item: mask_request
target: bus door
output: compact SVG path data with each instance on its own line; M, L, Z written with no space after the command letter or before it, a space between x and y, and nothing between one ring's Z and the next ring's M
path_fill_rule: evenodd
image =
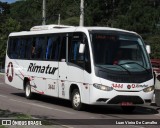
M74 32L72 38L72 39L69 43L69 48L68 46L69 52L68 51L69 55L68 63L69 67L68 74L68 79L70 82L70 84L75 84L79 86L79 89L81 97L81 101L84 103L88 103L89 101L89 84L88 84L90 81L89 73L86 72L87 65L89 65L85 62L90 59L84 56L88 55L86 54L86 50L88 50L88 45L87 38L85 34L81 32ZM87 77L84 77L85 76Z
M62 38L61 44L60 47L60 51L59 66L59 74L58 78L59 88L59 97L66 99L70 98L69 97L68 77L68 67L67 62L68 60L66 59L68 54L68 49L67 51L68 43L68 34L65 34Z

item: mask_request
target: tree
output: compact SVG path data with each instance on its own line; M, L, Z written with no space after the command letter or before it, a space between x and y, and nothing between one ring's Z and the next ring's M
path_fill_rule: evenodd
M155 53L153 52L152 57L156 58L160 55L156 49L160 44L157 40L157 36L153 36L160 34L160 0L85 0L85 16L84 14L85 20L85 26L107 26L119 28L134 31L142 35L145 40L149 41L152 47L152 51L156 51ZM29 30L33 26L42 24L42 0L21 0L11 4L9 4L0 2L0 41L0 51L4 51L8 34L14 31L24 31ZM58 14L62 15L61 16L61 23L67 25L72 25L77 26L79 25L80 5L80 0L47 0L46 6L47 6L46 10L47 24L57 24ZM1 56L2 59L2 53Z
M1 34L0 39L0 54L1 52L0 57L0 62L4 62L5 58L7 43L8 36L11 32L15 32L20 30L21 26L20 23L15 20L11 18L8 18L8 20L7 18L3 24L1 24L0 29Z
M151 36L146 39L146 41L151 47L151 55L150 55L152 59L160 59L160 36L158 35L153 35L155 36Z
M160 13L158 9L154 7L152 7L148 0L132 0L130 4L128 2L128 6L123 6L121 5L123 4L125 5L124 0L122 1L124 2L120 2L119 5L119 12L121 12L121 14L116 17L115 27L117 27L129 30L135 31L141 34L148 33L148 34L153 33L156 31L156 23L158 23L160 19L159 20Z

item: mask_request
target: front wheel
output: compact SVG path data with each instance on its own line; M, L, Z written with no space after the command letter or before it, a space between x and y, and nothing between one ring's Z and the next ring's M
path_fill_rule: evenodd
M29 82L27 82L25 88L25 95L27 99L31 99L32 97L31 87Z
M78 89L75 89L74 91L73 89L72 96L71 100L73 109L78 110L82 110L83 106L84 106L81 102L81 98L80 93Z

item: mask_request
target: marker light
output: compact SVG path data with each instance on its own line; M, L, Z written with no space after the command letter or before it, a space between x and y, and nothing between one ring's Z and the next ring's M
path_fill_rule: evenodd
M106 91L112 91L114 89L111 87L99 84L93 84L94 87L101 90Z

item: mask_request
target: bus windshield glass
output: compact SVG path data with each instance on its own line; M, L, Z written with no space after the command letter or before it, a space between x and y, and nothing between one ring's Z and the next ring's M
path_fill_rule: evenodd
M91 34L90 35L92 44L92 48L94 61L95 66L111 70L119 71L136 72L143 71L145 70L146 71L151 68L147 53L145 49L145 46L142 41L140 37L136 35L128 34L121 33L123 34L117 33L112 34L108 33L105 33L95 32Z

